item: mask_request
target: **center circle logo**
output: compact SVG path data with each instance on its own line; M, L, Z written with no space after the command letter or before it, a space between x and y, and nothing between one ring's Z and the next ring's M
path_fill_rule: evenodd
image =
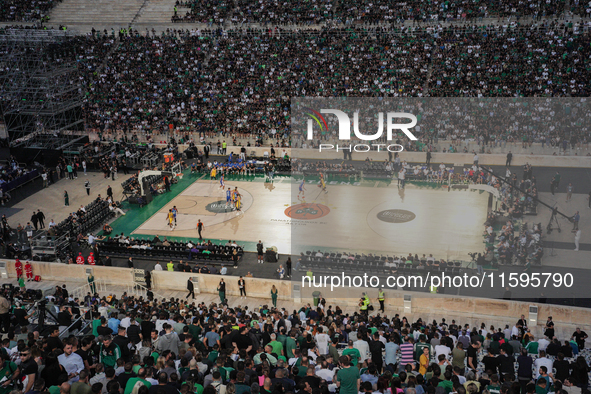
M223 213L230 212L234 210L232 206L231 205L227 205L225 200L219 200L212 203L206 205L206 210L213 213Z
M327 206L321 204L313 203L304 203L302 204L297 204L290 207L285 210L285 215L293 219L302 220L311 220L320 218L325 216L329 214L330 210Z
M413 212L405 210L397 209L391 209L385 210L380 212L376 215L378 219L385 222L394 223L405 223L413 220L417 217Z

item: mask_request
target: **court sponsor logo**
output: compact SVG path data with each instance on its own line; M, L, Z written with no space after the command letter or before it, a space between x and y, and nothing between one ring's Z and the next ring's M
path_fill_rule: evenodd
M307 139L312 141L314 134L314 121L322 132L329 132L328 124L322 114L331 114L336 116L338 121L338 132L339 140L346 141L351 139L351 123L353 123L353 134L359 139L363 141L373 141L381 138L384 132L384 112L378 112L378 129L376 133L372 134L362 134L359 129L359 112L353 113L353 122L345 112L334 109L320 109L319 112L308 107L303 109L305 114L309 116L307 124ZM393 112L388 112L386 115L386 135L388 142L396 138L392 135L394 130L400 130L411 140L416 141L417 139L409 129L413 128L417 123L417 119L415 115L409 113ZM330 150L356 152L368 152L371 150L395 152L402 152L405 148L399 144L357 144L344 146L331 144L319 144L319 152ZM404 119L410 120L410 122L398 123Z
M232 206L230 205L226 205L226 201L224 200L219 200L214 202L207 205L206 206L206 210L213 213L223 213L230 212L234 210Z
M394 209L385 210L380 212L376 215L379 220L390 223L405 223L413 220L417 217L413 212L406 210Z
M312 220L320 218L325 216L330 213L330 208L324 205L315 203L304 203L300 204L297 204L290 207L285 210L285 215L293 219L300 220Z

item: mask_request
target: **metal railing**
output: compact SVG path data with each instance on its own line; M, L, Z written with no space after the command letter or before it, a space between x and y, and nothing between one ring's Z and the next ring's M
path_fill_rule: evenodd
M129 296L142 297L146 297L149 289L142 284L137 282L120 285L112 285L119 291L125 292ZM89 283L87 283L69 291L73 298L83 299L88 293L94 294ZM96 288L96 291L99 295L104 294L109 291L107 288L107 282L102 279L95 279L94 284ZM155 298L167 298L167 297L150 289Z

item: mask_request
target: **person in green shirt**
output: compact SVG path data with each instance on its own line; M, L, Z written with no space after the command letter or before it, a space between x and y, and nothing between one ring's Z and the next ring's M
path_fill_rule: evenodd
M525 347L527 350L529 354L538 354L538 343L539 342L531 340L533 341L528 342L526 346Z
M0 379L5 380L6 385L4 384L0 385L0 394L7 394L15 389L14 381L18 377L19 373L19 368L14 362L10 361L10 357L7 353L3 352L0 355L0 361L2 364L0 371Z
M350 356L351 360L351 364L355 367L356 367L361 356L359 350L353 347L353 341L348 341L348 347L342 351L342 356Z
M217 360L219 353L219 345L217 344L216 343L213 347L213 349L209 354L207 358L207 359L213 363L214 362Z
M294 352L296 348L296 341L295 337L296 335L296 330L291 330L285 344L286 355L288 359L293 358L295 357Z
M340 390L340 394L358 394L360 385L360 376L358 368L352 366L347 355L342 355L339 360L339 364L341 365L341 369L337 373L337 379L336 383Z
M95 318L92 323L92 335L95 335L93 336L98 337L98 332L97 330L99 326L101 326L100 314L96 313L93 313L93 314Z
M339 354L336 346L338 343L338 338L333 338L332 342L329 345L329 349L328 356L333 358L333 364L336 363L339 358Z
M453 384L451 381L452 376L451 372L447 371L444 373L444 377L446 379L442 381L436 386L439 387L443 387L445 390L447 394L451 393L452 390L453 392Z
M137 377L133 377L128 380L124 390L124 394L131 394L135 385L138 381L142 382L148 389L150 388L152 384L145 379L146 377L146 372L145 368L140 368L137 373Z
M201 336L202 328L200 324L200 321L198 317L194 317L192 321L192 324L189 325L189 333L196 339L200 337Z
M535 393L538 394L547 394L548 392L548 385L547 380L541 377L537 380L537 382L535 386Z
M271 294L272 302L274 307L276 308L277 306L277 299L278 291L275 285L272 285Z
M431 345L427 343L426 342L426 338L425 334L421 334L419 337L419 341L415 345L415 360L419 361L420 357L423 353L423 348L428 348L429 350L429 361L432 357L431 350Z
M499 379L497 374L493 374L490 378L490 382L491 384L486 387L490 394L500 394L500 389L501 387L499 383Z
M276 334L272 333L270 336L271 342L267 343L272 349L272 353L274 353L278 356L284 355L284 352L282 344L278 341L276 339Z

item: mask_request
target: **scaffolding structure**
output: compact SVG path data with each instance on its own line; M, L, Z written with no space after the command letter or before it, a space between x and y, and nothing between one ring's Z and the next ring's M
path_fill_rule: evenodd
M74 45L71 45L75 35L70 31L52 30L8 29L0 34L0 105L9 141L10 147L33 147L45 149L62 149L80 139L84 127L83 110L83 94L79 82Z

